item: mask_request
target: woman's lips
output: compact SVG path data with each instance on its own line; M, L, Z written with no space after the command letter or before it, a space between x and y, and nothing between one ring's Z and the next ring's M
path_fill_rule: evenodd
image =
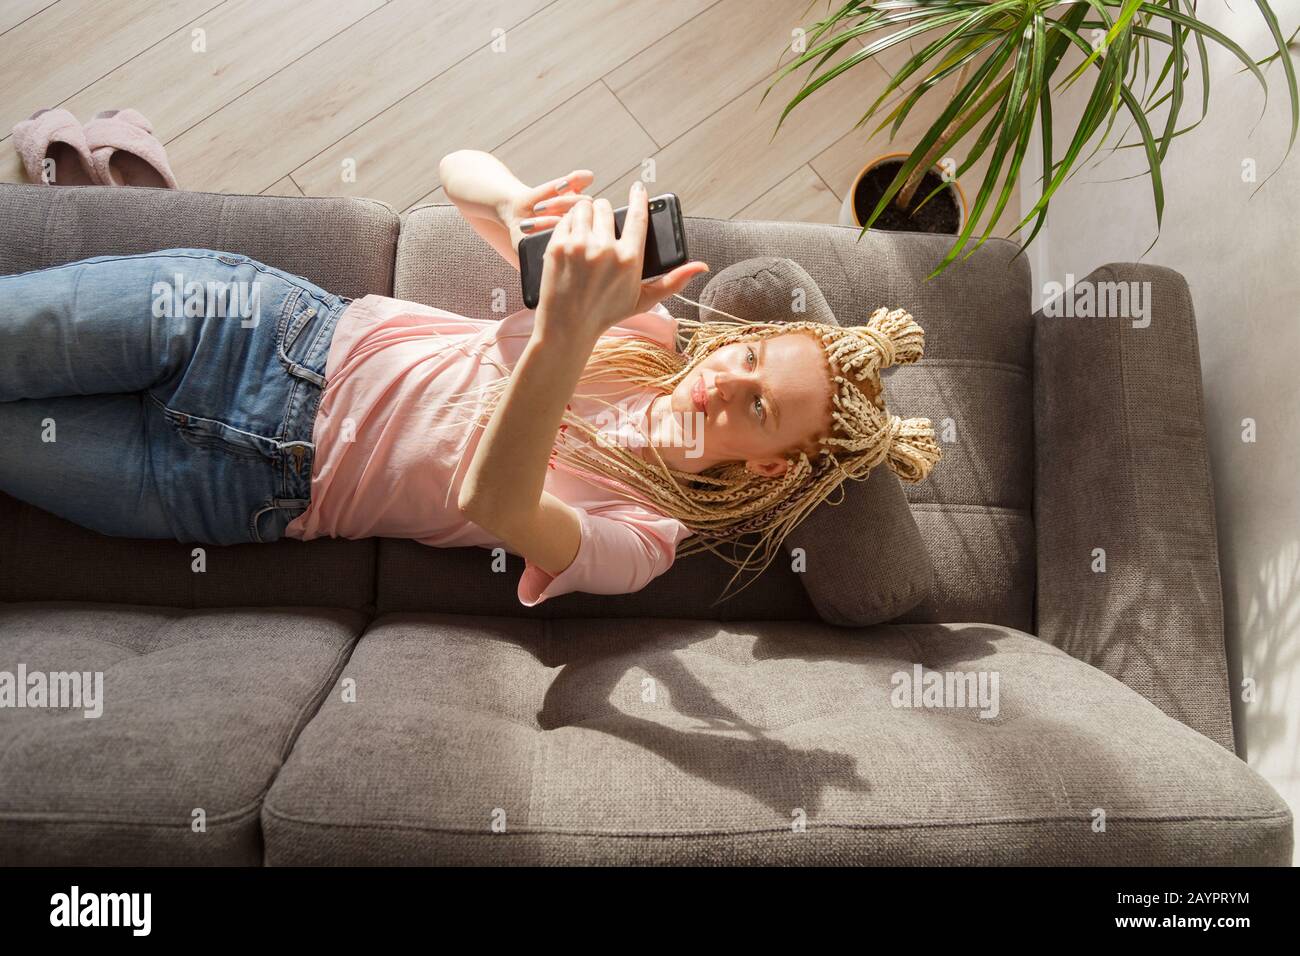
M707 413L707 393L702 376L696 378L691 393L692 399L698 411Z

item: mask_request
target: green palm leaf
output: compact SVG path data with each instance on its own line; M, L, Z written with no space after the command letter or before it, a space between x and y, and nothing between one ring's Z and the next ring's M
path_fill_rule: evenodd
M1034 169L1041 193L1013 231L1033 227L1019 247L1022 251L1039 235L1056 191L1101 150L1142 149L1151 183L1158 235L1164 206L1162 167L1175 140L1198 126L1208 114L1211 87L1209 44L1226 49L1259 84L1267 104L1268 86L1263 70L1279 59L1290 107L1289 155L1300 129L1300 94L1287 46L1289 39L1268 0L1253 0L1277 51L1256 61L1233 38L1198 18L1194 0L850 0L809 26L806 49L778 67L763 97L794 72L807 71L776 121L777 131L799 104L864 63L903 50L908 53L855 126L875 125L868 138L890 129L891 140L919 108L936 117L915 144L865 222L868 229L892 203L914 214L947 186L914 198L915 184L937 158L966 147L958 178L987 156L987 166L959 235L932 274L936 275L960 257L969 256L992 235L1018 185L1037 130L1042 167ZM1059 156L1053 136L1053 92L1087 79L1093 84ZM1200 117L1180 126L1193 67L1200 66ZM1070 49L1079 51L1078 62L1065 63Z

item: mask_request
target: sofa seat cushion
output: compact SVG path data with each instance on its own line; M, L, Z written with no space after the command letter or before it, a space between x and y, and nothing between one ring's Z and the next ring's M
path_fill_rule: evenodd
M410 613L381 616L364 633L336 688L300 735L262 810L267 864L650 864L655 863L1000 864L1288 863L1291 851L1291 814L1283 801L1246 763L1162 712L1121 683L1021 631L982 624L877 625L855 634L816 622L526 620ZM997 680L996 707L895 707L913 678L961 672Z
M184 609L66 603L0 604L0 789L0 865L261 864L259 813L262 798L299 732L334 681L364 625L365 618L354 611L318 608ZM86 708L18 707L5 698L5 681L11 691L22 670L30 703L41 676L76 671L102 674L102 714L86 717Z

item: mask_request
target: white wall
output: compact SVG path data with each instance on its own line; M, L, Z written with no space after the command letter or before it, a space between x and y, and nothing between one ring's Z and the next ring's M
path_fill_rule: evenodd
M1289 106L1278 61L1264 72L1270 83L1267 111L1259 122L1264 99L1257 83L1228 52L1212 45L1210 114L1199 128L1175 140L1163 166L1166 201L1159 241L1143 260L1179 270L1190 283L1198 326L1220 547L1227 636L1238 742L1251 765L1272 783L1300 818L1300 289L1300 140L1282 168L1252 197L1252 192L1282 160L1289 132ZM1043 282L1083 277L1103 262L1141 260L1156 231L1149 178L1109 183L1146 167L1138 149L1102 154L1054 196L1046 230L1028 251L1041 303ZM1268 29L1252 2L1236 4L1201 3L1198 14L1260 59L1272 51ZM1053 101L1057 158L1088 93L1082 82ZM1181 126L1200 116L1200 70L1194 63ZM1272 0L1286 36L1300 23L1300 0ZM1254 678L1260 694L1254 704L1240 701L1242 679ZM1040 189L1028 176L1022 184L1022 209L1030 208ZM1242 442L1243 418L1256 421L1256 443ZM1255 160L1258 182L1243 182L1243 161Z

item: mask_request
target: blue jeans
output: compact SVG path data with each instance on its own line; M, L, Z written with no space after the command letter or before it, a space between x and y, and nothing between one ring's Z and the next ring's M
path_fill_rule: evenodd
M226 544L275 541L309 503L313 456L312 431L333 331L348 302L304 280L240 255L197 249L174 249L151 254L98 257L38 271L0 277L0 491L106 535Z

